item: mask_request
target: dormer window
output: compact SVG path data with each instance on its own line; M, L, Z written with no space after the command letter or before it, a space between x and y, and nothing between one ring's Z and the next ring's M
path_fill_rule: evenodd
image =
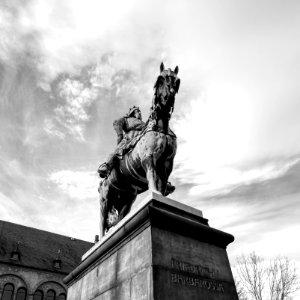
M20 259L20 254L18 252L14 252L14 250L11 254L11 255L10 259L15 261L19 261Z
M56 269L61 269L62 262L61 259L60 255L61 251L59 248L57 255L57 256L53 261L53 267Z
M19 261L20 259L20 255L21 257L19 247L19 242L18 242L15 248L11 253L10 259L14 261Z
M56 269L61 269L61 260L59 260L55 259L53 262L53 267Z

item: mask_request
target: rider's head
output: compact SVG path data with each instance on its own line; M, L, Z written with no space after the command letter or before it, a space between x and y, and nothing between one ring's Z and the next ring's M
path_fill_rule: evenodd
M141 111L140 111L139 107L134 106L131 108L130 109L127 115L129 117L134 117L141 120L142 118Z

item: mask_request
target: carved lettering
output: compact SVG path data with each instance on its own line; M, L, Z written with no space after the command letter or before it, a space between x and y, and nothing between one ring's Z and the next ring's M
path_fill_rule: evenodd
M171 273L171 281L172 283L176 283L177 281L177 276L176 275L178 274Z
M221 293L224 293L224 288L222 283L215 280L214 277L219 271L215 269L206 267L199 265L193 265L189 263L183 262L172 258L171 263L172 269L176 272L171 273L171 282L175 284L185 285L190 286L194 286L200 288ZM212 278L212 279L204 278L200 277L205 276ZM183 274L180 273L183 272Z
M177 260L173 258L172 257L171 262L172 269L179 271L185 272L201 276L207 276L211 278L215 278L215 277L219 272L217 269L211 268L205 266L197 265L193 265L189 263Z
M223 284L215 281L216 280L211 280L196 278L180 274L175 273L171 273L171 282L177 284L193 286L222 293L224 293L224 289Z

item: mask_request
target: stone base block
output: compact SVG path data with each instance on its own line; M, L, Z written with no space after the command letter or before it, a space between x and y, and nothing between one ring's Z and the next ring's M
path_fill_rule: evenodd
M163 300L212 299L233 300L238 299L226 251L226 246L234 240L233 236L210 227L207 220L202 216L202 212L165 197L150 192L145 200L134 210L128 215L99 242L83 256L82 263L63 280L68 285L68 300L85 300L89 299L102 300Z

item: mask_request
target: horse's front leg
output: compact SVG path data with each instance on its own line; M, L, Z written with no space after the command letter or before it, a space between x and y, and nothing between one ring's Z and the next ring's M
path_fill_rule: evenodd
M148 189L152 191L159 194L163 195L165 191L166 187L166 183L161 173L162 172L156 172L159 170L157 170L155 162L153 158L153 155L149 155L144 161L144 167L146 171L146 175L148 183Z

